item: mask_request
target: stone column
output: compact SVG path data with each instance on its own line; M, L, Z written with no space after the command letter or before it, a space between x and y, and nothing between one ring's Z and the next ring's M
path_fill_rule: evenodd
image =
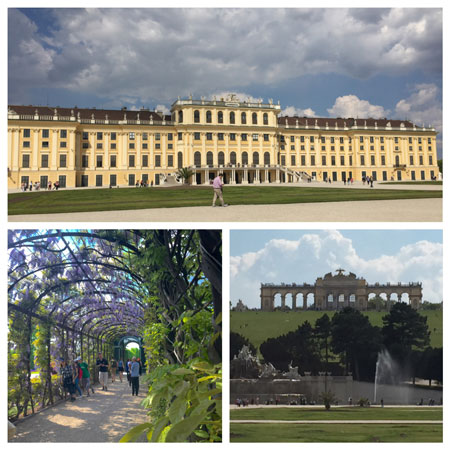
M276 183L278 183L279 185L280 181L280 171L278 167L276 170Z
M281 294L281 307L284 308L285 308L286 304L285 306L285 298L286 294Z
M233 168L231 171L231 179L230 184L236 184L236 170Z
M242 184L248 184L248 169L246 168L244 168L243 175Z

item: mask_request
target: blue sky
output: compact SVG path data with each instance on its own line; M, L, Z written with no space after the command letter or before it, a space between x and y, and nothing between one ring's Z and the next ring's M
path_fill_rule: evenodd
M443 255L442 231L438 230L232 230L230 249L230 285L231 301L234 306L240 298L250 307L259 307L259 287L261 282L314 283L316 279L331 271L341 268L366 278L367 282L402 282L419 281L423 283L423 299L433 302L442 302Z
M10 8L8 16L9 33L8 100L9 104L29 104L72 107L135 108L147 107L167 111L178 96L210 97L232 92L243 98L273 99L281 104L284 113L321 117L385 117L407 119L442 130L442 9L332 8L296 9L236 8L100 9L62 8L20 9Z

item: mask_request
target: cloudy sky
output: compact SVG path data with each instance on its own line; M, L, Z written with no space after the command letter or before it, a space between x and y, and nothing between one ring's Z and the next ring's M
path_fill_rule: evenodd
M437 230L294 230L231 230L230 266L231 301L234 306L240 298L250 307L260 307L259 287L261 282L286 283L314 283L316 279L331 271L341 268L363 277L370 283L423 282L423 299L432 302L442 302L443 256L442 232Z
M8 15L9 51L9 103L108 108L139 108L143 106L167 111L178 96L210 97L230 92L238 93L241 97L280 100L284 113L324 117L386 117L412 120L417 123L442 128L442 9L344 9L340 8L294 9L241 8L235 9L213 8L123 9L11 8Z

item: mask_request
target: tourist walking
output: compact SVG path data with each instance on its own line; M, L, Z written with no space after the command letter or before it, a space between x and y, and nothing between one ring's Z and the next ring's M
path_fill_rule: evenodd
M225 207L229 204L225 204L223 198L223 174L219 174L216 178L215 177L212 184L214 192L214 193L212 205L214 208L216 205L216 201L218 197L221 202L222 206Z
M131 365L132 361L129 359L128 358L126 366L127 378L129 384L131 387Z
M73 376L75 388L76 391L78 391L80 397L82 397L82 392L80 387L81 383L82 373L81 367L79 366L79 362L80 358L76 358L74 361L73 368Z
M139 386L139 384L140 364L137 362L136 357L132 357L131 369L130 371L131 377L132 395L134 395L138 396Z
M119 360L118 365L118 370L120 381L121 382L123 381L123 377L124 365L123 360Z
M61 364L60 373L62 382L64 389L68 391L70 395L71 399L72 402L76 400L75 395L75 387L73 381L73 373L72 368L65 360L61 360Z
M117 369L117 361L114 359L112 359L111 362L111 372L112 384L115 381Z
M89 391L90 388L94 394L94 389L90 385L90 373L88 368L88 364L81 359L83 358L80 358L79 363L79 365L82 371L81 386L85 393L88 397L90 396Z
M98 353L98 358L96 362L96 365L99 369L99 381L102 386L102 390L106 390L107 392L108 374L108 369L109 365L107 360L103 357L102 353Z

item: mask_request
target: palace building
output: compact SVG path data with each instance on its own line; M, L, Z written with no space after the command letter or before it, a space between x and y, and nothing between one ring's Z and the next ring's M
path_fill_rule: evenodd
M11 189L38 182L43 187L58 180L61 187L114 186L132 186L141 181L156 185L171 182L181 182L176 173L179 168L189 167L193 172L190 184L205 185L219 173L223 173L225 184L290 183L304 181L340 181L372 176L374 180L430 180L439 177L436 148L436 130L431 127L419 126L408 121L383 119L282 117L280 104L239 101L232 95L227 98L209 100L179 99L172 104L170 116L146 109L136 110L111 110L8 105L8 185Z
M403 283L369 284L364 278L359 278L351 272L345 276L343 269L338 269L336 275L329 273L320 278L313 284L262 283L260 288L261 306L261 311L273 311L277 308L286 309L306 310L310 308L316 310L339 310L349 306L359 310L368 310L369 296L373 295L386 301L386 307L389 311L392 301L402 301L402 296L406 295L412 308L419 309L422 302L422 284L418 282ZM277 296L280 300L277 306Z

